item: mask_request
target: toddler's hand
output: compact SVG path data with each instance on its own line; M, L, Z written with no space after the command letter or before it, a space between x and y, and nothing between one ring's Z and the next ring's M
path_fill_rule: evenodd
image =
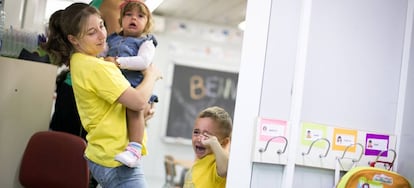
M120 67L119 63L116 61L116 57L114 57L108 56L103 59L106 61L108 61L113 63L118 67Z
M145 115L144 113L144 117L145 121L146 121L152 118L155 113L155 104L153 103L149 104L148 104L144 111Z

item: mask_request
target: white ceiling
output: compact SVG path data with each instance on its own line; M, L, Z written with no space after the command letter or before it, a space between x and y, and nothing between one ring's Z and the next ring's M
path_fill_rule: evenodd
M237 27L238 24L245 19L245 15L247 3L247 0L164 0L159 7L154 10L153 14L166 17L171 17L181 19L197 21L233 27ZM88 3L92 0L68 0L70 1L77 2L81 1L82 2ZM152 0L145 0L149 3L148 1L154 1Z
M154 14L166 17L171 17L189 20L199 21L204 22L235 27L242 21L245 19L245 15L247 3L247 0L165 0L159 7L155 9Z

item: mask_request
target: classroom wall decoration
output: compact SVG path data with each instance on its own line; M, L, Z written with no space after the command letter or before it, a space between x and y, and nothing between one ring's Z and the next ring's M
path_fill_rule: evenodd
M329 169L333 169L338 168L337 163L339 161L341 170L348 170L352 166L369 166L371 162L374 162L380 153L383 160L390 161L393 156L388 155L388 150L395 148L396 138L394 135L388 135L375 133L362 130L346 129L340 127L310 122L302 122L301 127L302 135L301 142L299 143L296 161L296 165L306 166Z
M288 157L286 152L289 146L288 129L288 121L284 120L265 118L259 117L257 120L256 135L255 133L257 139L256 143L253 148L253 162L269 163L282 164L286 164Z
M295 162L296 165L303 166L327 169L333 169L336 173L340 171L347 171L352 168L358 166L370 166L378 160L387 162L385 164L391 164L395 158L396 136L371 132L363 130L349 129L334 126L311 122L301 122L300 133ZM292 146L288 144L292 138L289 138L289 121L259 117L257 121L255 144L253 148L252 162L278 164L283 165L287 163L287 157L286 153ZM378 165L376 167L389 168L393 165ZM394 154L389 154L391 150Z
M191 139L194 121L199 112L206 107L215 106L220 106L230 113L233 118L234 114L234 109L237 90L238 73L195 67L184 65L174 64L173 76L167 122L166 136L176 138Z
M265 118L261 118L260 121L260 141L268 141L274 137L279 136L285 136L286 134L287 126L287 122L283 120L271 119ZM280 139L275 139L270 142L281 142Z
M355 152L356 147L355 144L357 140L357 130L346 129L338 128L334 128L333 131L333 136L332 140L333 140L332 146L332 150L336 150L343 151L345 150L347 146L354 145L347 151L351 152Z
M389 137L388 135L374 134L371 133L366 135L366 145L365 154L368 155L372 155L377 156L382 151L386 151L382 153L381 156L387 156L388 152L385 150L388 150L389 146Z
M315 140L322 138L326 138L327 136L327 127L323 125L315 123L306 122L302 124L303 128L302 129L302 137L301 142L302 144L310 146ZM325 147L325 144L327 143L322 142L318 142L313 146L321 148Z

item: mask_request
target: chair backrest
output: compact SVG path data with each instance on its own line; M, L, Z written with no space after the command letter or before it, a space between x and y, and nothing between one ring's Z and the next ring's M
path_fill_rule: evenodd
M164 159L165 173L165 183L164 187L173 187L175 183L174 181L176 176L176 170L174 157L170 155L165 155Z
M68 133L55 131L42 131L34 134L30 139L23 154L20 168L19 179L20 183L25 187L36 188L36 187L83 188L88 187L89 181L89 171L86 159L83 157L86 146L86 142L80 137Z

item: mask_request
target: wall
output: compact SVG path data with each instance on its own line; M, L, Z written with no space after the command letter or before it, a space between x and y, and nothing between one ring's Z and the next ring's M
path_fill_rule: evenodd
M414 110L414 98L409 96L414 96L414 51L412 50L414 42L414 38L412 34L414 24L413 20L414 16L414 1L409 1L407 12L407 18L406 37L404 53L402 56L403 60L401 75L406 78L401 80L400 85L402 86L399 103L403 103L399 107L400 114L397 118L397 122L401 124L400 131L401 135L400 144L400 152L398 164L398 171L406 176L410 180L413 185L414 182L414 174L412 170L414 167L414 163L411 162L414 157L414 151L412 148L411 143L413 143L414 133L414 117L411 115Z
M403 46L407 0L390 1L386 0L380 1L336 1L314 0L312 6L311 23L309 33L309 43L305 77L304 102L302 112L302 119L306 121L323 122L333 125L344 125L348 128L360 129L362 127L367 130L373 129L379 132L394 132L394 126L396 118L397 106Z
M47 19L44 19L46 4L47 0L2 0L6 2L5 3L6 18L5 23L6 28L21 29L25 29L26 31L44 33L45 31L45 24L47 23Z
M402 0L361 1L323 0L303 1L271 0L262 2L248 1L246 29L242 52L242 57L235 117L235 126L230 157L230 166L227 187L304 187L310 184L314 187L334 187L334 171L303 166L297 166L294 159L298 153L300 122L305 121L327 124L351 129L366 130L382 133L395 134L402 147L396 149L399 156L397 170L412 180L413 171L403 166L412 154L407 144L413 142L411 120L408 114L412 109L412 97L408 97L413 88L409 86L412 60L408 61L411 46L412 8L412 1ZM252 148L255 139L251 132L255 129L257 117L263 117L287 120L290 133L288 152L289 159L286 165L267 165L251 162L251 155L245 155L245 148ZM268 27L256 23L269 23ZM256 37L265 34L266 38ZM258 81L249 83L248 79ZM266 49L259 47L265 45Z
M22 27L23 23L23 18L24 0L18 0L14 1L10 0L3 0L4 4L4 9L6 13L5 25L7 29L8 28L11 26L14 28L18 28L19 29Z

